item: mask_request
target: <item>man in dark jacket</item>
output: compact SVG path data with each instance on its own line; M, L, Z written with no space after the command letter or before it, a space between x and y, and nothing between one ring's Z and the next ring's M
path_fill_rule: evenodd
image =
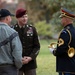
M73 13L70 11L64 8L62 8L61 11L61 16L60 14L61 20L61 22L64 27L64 28L60 33L58 40L57 46L56 50L54 50L51 48L50 47L50 52L54 54L56 57L56 71L59 72L59 75L75 75L75 29L73 25L73 20L75 17L74 13Z
M37 66L36 62L36 58L39 52L40 48L39 40L38 39L38 35L36 30L35 27L30 24L27 24L28 20L27 10L26 10L22 8L18 9L16 12L16 17L18 22L19 23L15 24L14 28L19 34L20 39L22 43L23 48L23 52L22 55L24 58L24 63L25 63L19 71L19 75L23 75L24 72L24 75L36 75L36 70Z

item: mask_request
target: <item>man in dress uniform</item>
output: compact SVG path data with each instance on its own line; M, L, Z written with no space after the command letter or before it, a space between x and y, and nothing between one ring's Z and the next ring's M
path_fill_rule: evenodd
M73 25L73 21L75 18L75 14L67 9L65 8L61 8L61 15L60 16L62 25L64 26L63 30L60 32L57 44L57 48L56 49L50 48L50 52L54 55L56 56L56 71L59 72L59 75L75 75L75 29Z
M17 10L16 13L16 18L18 22L19 23L15 24L14 28L19 34L20 39L22 43L23 48L23 52L22 56L24 57L24 61L25 63L19 71L19 75L23 75L24 72L24 75L36 75L36 70L37 66L36 62L36 58L39 52L40 46L38 38L38 35L36 30L35 27L30 24L26 23L28 22L28 19L27 10L26 10L22 8L21 8Z

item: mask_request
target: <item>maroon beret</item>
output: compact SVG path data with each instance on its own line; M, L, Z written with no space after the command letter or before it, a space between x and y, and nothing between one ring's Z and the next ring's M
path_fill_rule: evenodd
M26 10L22 8L21 8L17 10L16 13L16 18L19 18L26 14L27 14L27 10Z

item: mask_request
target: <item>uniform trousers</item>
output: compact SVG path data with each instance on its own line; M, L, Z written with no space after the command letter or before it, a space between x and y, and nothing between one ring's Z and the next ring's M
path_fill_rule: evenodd
M61 72L63 73L59 73L59 75L75 75L75 72L74 74L72 73L65 73Z
M18 75L18 71L16 67L12 65L0 65L0 75Z
M19 71L19 75L36 75L36 69L32 69L30 70L23 72L25 71Z

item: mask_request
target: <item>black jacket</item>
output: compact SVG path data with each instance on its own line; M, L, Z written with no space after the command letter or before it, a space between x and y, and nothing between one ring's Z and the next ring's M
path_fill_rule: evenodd
M68 25L64 27L64 28L61 32L59 36L57 48L55 52L54 53L55 57L56 55L56 68L57 72L75 72L75 54L72 58L68 56L68 54L69 46L75 49L75 29L72 24L68 24Z
M27 24L22 28L21 29L17 23L14 27L14 28L19 34L20 39L22 43L23 49L22 57L23 56L30 56L32 59L33 60L29 62L29 63L22 66L21 70L26 70L35 69L37 66L36 62L36 58L39 52L40 48L40 44L38 39L38 35L36 30L35 27L34 27L31 25Z

